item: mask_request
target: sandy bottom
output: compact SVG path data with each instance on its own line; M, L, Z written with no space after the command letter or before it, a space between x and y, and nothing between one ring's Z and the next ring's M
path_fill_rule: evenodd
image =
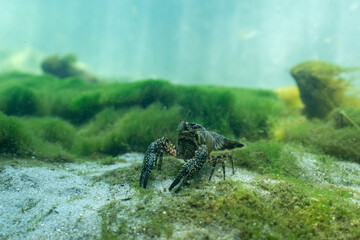
M3 169L0 174L0 239L96 239L100 238L101 230L101 218L98 210L104 205L114 200L119 200L128 198L132 192L127 185L110 186L100 182L94 183L92 177L113 169L127 166L135 162L142 161L142 155L138 154L128 154L121 157L127 159L127 163L119 163L108 166L101 165L96 163L66 164L62 167L58 168L36 167L25 167L15 168L8 166Z

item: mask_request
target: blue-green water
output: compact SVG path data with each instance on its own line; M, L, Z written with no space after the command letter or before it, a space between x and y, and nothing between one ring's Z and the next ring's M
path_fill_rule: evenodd
M294 84L288 73L289 68L302 61L317 59L331 62L344 66L359 66L360 46L358 42L360 35L360 1L307 0L230 1L200 0L196 1L158 0L138 0L72 1L2 0L0 4L0 66L2 70L17 69L40 72L39 63L47 55L73 53L93 72L100 76L108 78L136 79L153 77L167 79L179 83L196 83L267 88L275 88Z
M0 0L0 239L296 239L360 239L360 126L359 69L360 1L304 1L166 0L80 1Z

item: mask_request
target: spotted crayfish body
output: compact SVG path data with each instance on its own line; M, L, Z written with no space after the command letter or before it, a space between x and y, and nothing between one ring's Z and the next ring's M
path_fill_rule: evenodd
M186 162L183 166L180 172L169 188L170 191L183 180L180 185L176 188L175 192L178 192L184 184L188 184L188 182L202 167L206 163L212 164L212 169L209 179L210 181L217 163L221 163L222 165L224 178L225 180L225 167L224 158L228 158L232 165L232 171L234 171L232 156L228 153L216 156L210 156L211 152L236 149L237 148L244 148L245 145L237 141L231 140L215 132L206 130L202 125L183 121L178 125L178 143L176 147L170 140L165 137L158 139L150 144L145 154L142 167L142 171L140 177L140 186L146 188L149 177L154 166L156 166L160 171L164 154L169 154L178 158L184 159Z

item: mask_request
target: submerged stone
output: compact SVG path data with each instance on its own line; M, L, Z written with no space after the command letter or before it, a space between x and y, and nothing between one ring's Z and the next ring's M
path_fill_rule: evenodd
M309 118L324 118L335 108L341 106L344 99L348 84L348 81L339 74L353 70L349 69L344 69L326 62L316 61L308 61L299 64L293 67L290 72L299 87L301 99L305 106L304 113Z

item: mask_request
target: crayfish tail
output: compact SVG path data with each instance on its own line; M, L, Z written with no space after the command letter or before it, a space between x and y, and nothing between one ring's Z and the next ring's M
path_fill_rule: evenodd
M224 143L223 144L223 148L227 150L229 150L237 148L245 148L246 146L246 145L240 142L232 140L226 138Z

